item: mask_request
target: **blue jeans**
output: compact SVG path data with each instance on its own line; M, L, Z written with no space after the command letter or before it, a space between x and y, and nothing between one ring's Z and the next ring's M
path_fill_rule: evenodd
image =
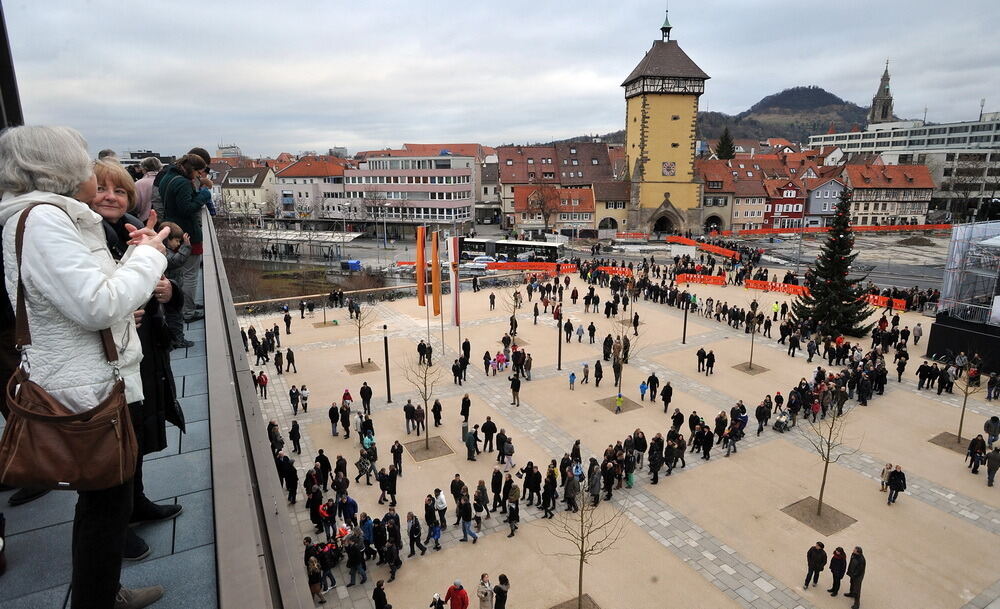
M357 566L350 569L350 580L349 585L355 585L355 577L357 573L361 574L362 579L360 583L362 584L366 583L367 579L367 575L366 568L363 563Z
M463 540L467 539L470 535L474 539L478 539L478 535L472 531L472 521L463 521L462 522Z
M331 569L325 569L322 573L322 577L321 582L324 588L329 588L336 587L337 583L334 575ZM327 580L329 580L330 584L328 587L326 584Z

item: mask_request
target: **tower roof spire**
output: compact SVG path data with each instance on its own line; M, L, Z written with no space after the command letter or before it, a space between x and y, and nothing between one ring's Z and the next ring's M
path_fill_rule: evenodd
M665 19L663 24L660 29L661 31L661 40L666 41L670 40L670 34L672 27L669 21L669 9L665 9Z

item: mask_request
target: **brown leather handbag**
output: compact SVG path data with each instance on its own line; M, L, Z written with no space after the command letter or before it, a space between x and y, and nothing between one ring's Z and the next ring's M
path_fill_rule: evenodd
M124 385L117 368L118 352L109 329L100 331L102 346L109 364L114 367L116 381L108 396L91 410L75 414L29 378L30 366L26 359L7 383L4 397L8 411L6 426L0 442L0 483L18 487L76 490L99 490L121 485L133 477L137 461L138 447L124 392ZM19 350L31 343L21 271L22 246L25 223L30 211L39 204L33 204L25 209L19 218L16 235L16 251L18 274L15 339Z

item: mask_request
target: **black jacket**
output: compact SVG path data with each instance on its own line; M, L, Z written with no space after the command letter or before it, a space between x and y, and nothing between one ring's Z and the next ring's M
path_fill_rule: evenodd
M828 559L825 550L812 546L807 552L807 562L809 569L816 571L822 571L826 565Z

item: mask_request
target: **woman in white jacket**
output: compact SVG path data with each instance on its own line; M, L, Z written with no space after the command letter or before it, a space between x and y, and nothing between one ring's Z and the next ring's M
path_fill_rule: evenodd
M33 209L26 223L21 270L33 343L24 350L32 380L72 411L84 412L98 405L111 391L115 374L102 352L98 331L110 327L119 352L118 368L124 381L127 402L137 402L143 398L138 366L142 356L133 315L150 297L166 265L162 243L167 231L158 234L142 226L131 232L131 247L119 266L109 254L100 217L86 205L96 196L97 184L83 138L77 131L62 127L16 127L0 134L0 222L3 226L3 256L6 292L14 305L18 281L15 247L16 224L24 208L35 202L51 203ZM120 587L119 579L126 528L132 508L131 482L107 490L79 492L74 522L72 556L72 607L142 607L162 595L162 588L131 591Z

